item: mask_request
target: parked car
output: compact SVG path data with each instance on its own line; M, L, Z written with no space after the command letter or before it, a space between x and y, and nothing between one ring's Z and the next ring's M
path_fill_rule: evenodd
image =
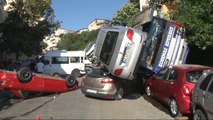
M86 95L87 96L91 96L99 98L111 99L120 100L123 98L124 92L122 87L119 87L116 81L110 74L106 69L102 68L94 68L91 72L85 75L82 79L81 85L81 89L82 93Z
M113 27L102 28L99 32L96 40L95 47L95 52L94 50L95 55L100 62L105 65L107 70L113 75L123 79L133 80L137 73L137 66L139 66L139 59L141 55L141 52L143 44L147 37L147 34L139 30L132 28L125 27L121 26L111 26Z
M202 76L201 76L199 80L196 84L192 94L192 101L193 115L193 119L196 120L212 120L213 118L213 70L206 70Z
M169 107L170 112L172 117L180 116L183 114L190 114L191 112L191 94L195 84L202 74L204 70L211 69L213 69L212 67L205 66L199 65L185 64L182 64L178 65L170 66L162 68L159 72L153 75L147 80L145 88L146 92L148 96L152 96L162 102L168 105Z
M25 93L34 92L56 92L58 93L70 91L76 89L78 86L78 82L75 77L71 76L71 75L66 77L68 78L65 79L57 77L53 77L46 75L39 74L33 73L27 68L21 68L20 70L16 72L3 70L0 70L0 90L4 90L2 89L8 90L14 95L17 97L26 98L28 94Z

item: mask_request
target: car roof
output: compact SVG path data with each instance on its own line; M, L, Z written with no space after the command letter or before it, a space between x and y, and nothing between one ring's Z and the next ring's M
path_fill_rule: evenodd
M103 28L101 28L109 31L113 30L122 31L127 31L129 29L135 30L133 31L139 33L143 32L137 29L125 26L112 26Z
M171 67L179 69L186 71L191 71L199 69L213 69L213 67L201 65L195 64L180 64L178 65L174 65Z

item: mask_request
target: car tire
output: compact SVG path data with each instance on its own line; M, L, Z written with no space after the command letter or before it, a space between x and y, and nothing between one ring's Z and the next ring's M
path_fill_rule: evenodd
M74 71L73 69L71 75L77 78L78 77L80 76L80 71L78 69L74 69Z
M196 120L207 120L207 118L205 114L202 110L198 109L194 112L193 117L193 119Z
M119 100L123 99L124 93L124 92L123 88L119 88L115 96L115 100Z
M67 87L72 88L74 85L75 87L76 81L77 83L76 77L75 77L71 75L70 75L66 77L66 83Z
M25 83L27 83L31 81L33 76L33 75L30 69L26 68L21 68L17 73L18 78L20 82Z
M181 116L183 115L179 112L179 109L176 99L172 98L169 103L169 110L172 117L176 117Z
M150 86L146 86L145 91L146 91L146 95L149 97L151 97L152 96L150 88Z

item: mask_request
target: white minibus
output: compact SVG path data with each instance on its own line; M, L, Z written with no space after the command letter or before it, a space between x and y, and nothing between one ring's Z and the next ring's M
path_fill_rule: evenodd
M57 50L53 50L46 52L42 57L45 65L44 66L44 74L45 74L53 76L62 76L70 74L74 75L75 77L79 77L81 73L82 74L85 74L85 66L86 62L88 65L88 60L84 60L86 59L85 55L85 51L75 51Z

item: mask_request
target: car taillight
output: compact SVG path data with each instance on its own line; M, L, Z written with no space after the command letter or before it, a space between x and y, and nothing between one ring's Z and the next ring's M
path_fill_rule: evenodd
M86 79L85 75L83 78L82 76L82 80L85 81Z
M182 89L184 95L190 96L191 95L191 91L188 85L184 85Z
M127 36L132 42L133 39L134 31L130 29L129 28L127 32Z
M113 82L113 80L111 79L105 79L100 81L102 82L100 83L105 84L112 84Z
M123 69L116 69L114 72L114 74L118 76L119 75L122 73Z

